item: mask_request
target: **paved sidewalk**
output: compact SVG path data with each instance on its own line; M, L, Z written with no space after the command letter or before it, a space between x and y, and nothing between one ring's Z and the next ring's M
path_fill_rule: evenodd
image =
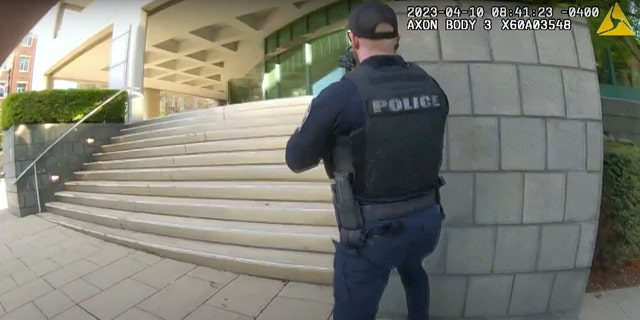
M19 219L2 209L0 213L0 320L92 320L96 319L139 320L301 320L330 320L333 300L331 287L273 280L234 274L160 257L106 242L57 225L35 216ZM640 288L631 288L585 295L580 320L640 320ZM0 179L0 208L6 208L4 181Z
M290 320L329 320L332 309L332 292L330 287L266 279L234 274L160 257L106 242L59 226L35 216L19 219L7 214L0 214L0 306L1 320L40 320L44 319L67 320L111 319L124 320L211 320Z
M595 293L590 293L585 296L581 313L580 320L636 320L640 319L640 287L628 288Z

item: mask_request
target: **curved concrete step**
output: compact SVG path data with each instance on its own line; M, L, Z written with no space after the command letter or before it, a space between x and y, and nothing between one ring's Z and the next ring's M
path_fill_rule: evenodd
M332 198L329 183L323 182L262 182L254 181L250 182L226 181L187 181L158 182L152 181L147 182L133 181L71 181L65 183L65 190L81 192L121 194L152 196L217 199L258 200L266 201L323 202L331 202Z
M171 123L176 123L182 121L189 122L192 120L208 116L218 115L219 114L222 119L224 111L224 106L214 106L212 105L207 107L195 110L193 110L161 116L150 119L124 124L122 129L131 132L147 130L158 125L162 126L163 125L171 126Z
M94 154L93 158L97 161L117 160L138 158L181 155L237 151L250 151L265 150L284 149L290 136L283 136L281 137L266 137L216 141L211 141L169 146L154 147Z
M214 114L218 114L222 115L231 113L262 109L267 109L291 106L298 106L303 105L308 106L313 98L313 96L296 97L256 101L230 105L213 107L173 114L161 117L124 125L123 132L132 133L164 127L181 126L179 122L184 120L188 123L193 120L206 115Z
M86 170L108 170L119 169L152 168L184 167L205 166L226 165L241 164L285 164L284 153L286 152L280 148L275 150L249 151L226 152L173 156L165 156L146 158L139 158L123 160L99 161L84 164Z
M109 209L58 202L46 203L46 211L70 218L110 227L177 238L234 245L264 248L326 253L334 253L334 248L331 239L337 240L338 235L337 228L319 226L289 225L270 223L262 223L179 217Z
M164 257L183 261L199 265L232 272L277 279L323 284L331 284L333 275L333 255L325 253L319 253L237 246L182 239L107 227L82 221L76 220L45 212L37 215L40 217L58 224L110 242L153 253Z
M199 133L192 133L166 136L155 138L135 140L133 141L103 145L101 148L103 152L110 152L152 147L180 144L185 144L208 141L230 140L235 139L280 136L287 136L293 133L298 125L274 125L245 128L240 128L221 130L216 130Z
M238 112L225 111L225 114L214 113L212 112L195 117L164 122L160 122L129 129L122 129L121 132L124 136L128 136L132 137L153 135L162 130L173 129L178 133L198 132L196 131L189 131L189 127L193 126L201 131L215 129L219 127L224 128L224 123L232 123L236 120L242 120L242 123L246 122L247 126L255 126L261 123L260 119L270 119L283 117L288 117L297 118L298 122L302 121L302 117L306 112L308 107L304 105L296 105L277 108L253 110Z
M130 142L145 139L149 139L172 136L176 135L197 134L210 131L215 131L245 128L282 125L299 125L303 118L303 113L291 115L260 117L250 117L246 119L242 119L219 121L209 121L202 119L197 123L176 127L163 127L152 130L146 130L142 132L122 135L110 138L113 143ZM289 135L293 132L288 132Z
M240 181L322 181L329 182L324 169L319 166L300 174L293 173L286 165L227 165L225 166L170 168L132 169L103 170L74 172L74 175L76 180L100 180L123 181L184 181L223 180L227 181L231 180Z
M269 223L292 224L336 227L336 222L332 204L319 202L298 202L208 199L126 195L67 191L55 193L56 200L60 202L110 209L185 217L237 221Z

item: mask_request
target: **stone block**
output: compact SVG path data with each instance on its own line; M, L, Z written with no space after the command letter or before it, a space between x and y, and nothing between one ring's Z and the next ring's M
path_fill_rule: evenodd
M222 289L206 302L209 305L230 311L244 314L249 316L256 317L282 289L285 283L281 281L260 278L242 275Z
M548 169L555 170L585 170L586 166L586 136L585 123L580 121L562 120L549 119L547 125Z
M520 86L522 94L522 99L523 113L527 115L540 116L554 116L565 117L565 99L563 90L562 70L556 67L534 66L519 66Z
M428 256L424 260L422 265L428 274L445 274L446 252L446 228L442 228L440 235L440 238L435 250Z
M450 108L449 115L468 115L472 113L470 88L469 79L469 67L465 64L453 63L443 64L440 63L436 64L420 64L421 67L437 81L447 96Z
M578 58L579 64L582 69L596 70L596 65L593 46L590 31L588 26L580 24L573 24L573 29L574 37L576 42Z
M520 100L518 82L517 67L512 65L504 64L470 64L470 77L471 81L474 113L484 115L516 115L521 113Z
M596 122L587 122L587 138L586 136L587 144L587 170L592 171L598 171L602 170L603 162L603 142L604 140L602 123Z
M600 120L602 116L599 82L596 73L592 71L566 69L562 69L564 87L566 99L567 118L591 119Z
M567 172L567 196L565 216L565 221L594 221L598 219L600 209L601 185L602 174L582 172Z
M549 307L550 311L566 311L580 308L584 296L589 274L589 269L583 269L581 270L563 271L557 273L552 292Z
M496 118L485 118L477 117L473 118L465 117L449 117L447 126L449 145L449 169L454 171L457 170L499 170L498 122Z
M436 30L431 31L423 30L409 30L408 25L409 19L406 14L398 15L398 25L402 26L399 30L401 38L401 42L398 50L398 54L402 55L405 60L411 62L440 61L440 44L438 40L438 31Z
M467 296L465 312L465 316L470 317L487 317L492 316L494 317L507 315L513 282L513 275L486 275L484 276L474 276L469 279L469 286Z
M530 272L536 270L536 258L539 248L540 226L509 226L507 227L498 227L497 234L496 249L493 272L498 273Z
M546 225L542 227L541 243L538 261L538 270L556 270L573 268L575 265L577 251L579 242L580 228L580 224L562 224L560 225Z
M138 305L138 307L155 315L164 319L182 319L210 298L218 289L212 287L210 283L206 281L189 277L182 277Z
M554 275L553 273L539 273L537 274L517 274L515 277L512 295L509 310L509 315L525 315L543 313L547 310L548 300L552 290Z
M494 28L489 32L492 51L493 56L495 61L517 62L526 63L538 63L538 58L533 31L506 31L500 30L499 26L494 25L501 22L497 19L493 19ZM484 7L488 9L491 8L485 5Z
M576 260L576 268L586 268L591 267L595 246L598 229L597 222L593 222L581 223L580 239L579 242L577 255Z
M559 222L563 220L565 203L565 175L560 173L541 173L537 174L525 174L524 193L523 223L534 223Z
M449 317L460 318L463 314L465 299L467 292L468 280L466 276L430 276L430 288L431 292L430 297L430 312L433 317Z
M469 173L447 173L443 174L447 184L441 189L442 203L447 216L446 221L452 224L471 224L473 221L473 201L474 179L473 174Z
M495 249L495 228L491 227L470 227L466 228L450 227L447 231L446 252L447 256L446 267L447 274L472 274L487 273L491 272L492 265Z
M526 118L501 118L500 125L501 162L503 170L544 170L546 159L546 131L544 119Z
M492 61L490 44L487 40L487 31L482 28L476 28L476 30L460 31L444 30L444 28L438 28L439 35L442 54L442 60L447 61Z
M167 259L165 259L147 268L131 277L131 279L139 281L155 288L160 289L171 283L196 267L195 265L179 261Z
M134 280L126 279L121 282L98 294L86 300L80 304L82 308L100 319L113 319L118 315L133 307L155 293L156 289Z
M481 224L513 224L522 222L523 196L523 175L518 173L476 173L475 190L475 215L475 222Z
M539 60L541 64L578 67L578 60L572 31L547 30L543 31L534 31L538 50Z

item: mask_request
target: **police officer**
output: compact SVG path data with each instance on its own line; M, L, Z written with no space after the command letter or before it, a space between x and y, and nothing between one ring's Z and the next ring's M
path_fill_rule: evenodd
M444 130L449 107L447 97L436 81L420 68L403 60L396 52L400 38L396 14L388 5L379 2L367 1L351 11L348 21L348 36L358 61L357 66L339 81L330 85L314 98L301 125L287 142L286 163L293 172L299 173L317 166L322 158L328 176L335 181L332 185L333 199L341 242L335 242L334 275L334 320L374 320L391 270L397 268L405 290L409 319L428 320L429 306L429 286L428 277L422 266L423 259L435 250L438 241L444 216L439 200L439 188L444 182L438 177L442 158Z

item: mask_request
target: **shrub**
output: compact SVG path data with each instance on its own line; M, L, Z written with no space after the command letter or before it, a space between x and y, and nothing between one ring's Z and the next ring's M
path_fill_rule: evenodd
M54 90L34 91L10 94L3 103L0 118L0 126L4 131L15 125L24 124L65 123L72 123L79 120L119 90L91 89ZM120 123L124 122L126 103L126 93L122 93L84 122L89 123Z
M631 260L640 257L640 149L632 144L610 141L606 141L604 148L604 160L601 211L599 222L599 228L594 263L607 269L618 269Z

